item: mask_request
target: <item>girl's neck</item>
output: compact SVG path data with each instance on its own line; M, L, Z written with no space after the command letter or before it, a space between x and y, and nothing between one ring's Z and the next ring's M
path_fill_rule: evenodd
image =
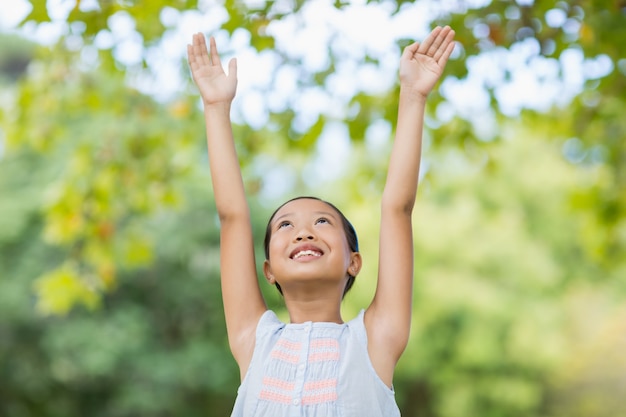
M309 299L302 297L292 297L285 295L285 302L290 318L290 323L319 322L326 322L342 324L343 322L341 315L340 303L341 299L337 300L333 298Z

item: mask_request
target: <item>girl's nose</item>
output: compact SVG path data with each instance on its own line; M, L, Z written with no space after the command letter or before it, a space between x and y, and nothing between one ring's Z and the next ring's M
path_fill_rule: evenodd
M296 234L296 241L301 242L299 241L310 240L314 240L315 238L313 234L309 231L305 229L301 230Z

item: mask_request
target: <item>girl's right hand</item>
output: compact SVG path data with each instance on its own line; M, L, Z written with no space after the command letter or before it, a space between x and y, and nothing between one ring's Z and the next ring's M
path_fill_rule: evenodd
M193 35L193 44L187 46L188 60L194 81L199 89L205 105L221 103L231 103L235 96L237 83L237 64L235 58L231 59L228 66L228 76L223 70L214 38L210 37L210 54L208 53L204 34L198 33Z

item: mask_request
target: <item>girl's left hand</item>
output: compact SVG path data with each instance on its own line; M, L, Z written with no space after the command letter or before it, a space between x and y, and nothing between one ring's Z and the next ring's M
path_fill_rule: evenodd
M443 72L446 64L451 53L455 46L454 41L455 32L448 26L441 28L438 25L422 43L416 42L410 45L405 48L401 57L399 71L401 90L412 94L418 94L425 97L430 93Z
M188 46L188 60L191 70L193 78L200 92L205 104L226 103L230 105L236 94L237 80L237 64L234 58L230 60L228 65L229 71L228 75L224 72L217 49L215 39L211 36L209 42L210 51L207 50L206 41L203 34L198 33L193 35L193 43Z

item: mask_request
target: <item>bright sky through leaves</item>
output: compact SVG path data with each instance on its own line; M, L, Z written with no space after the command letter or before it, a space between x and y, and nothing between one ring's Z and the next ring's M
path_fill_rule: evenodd
M289 108L295 112L294 129L303 134L312 127L320 115L337 120L346 119L346 104L359 92L373 94L386 92L396 83L399 52L395 42L401 39L423 39L429 31L429 22L445 11L446 3L424 1L406 5L395 16L390 3L351 2L351 6L338 9L328 0L306 3L299 12L270 22L265 30L276 39L275 49L258 52L250 44L250 33L243 29L235 30L232 35L216 30L229 18L225 8L208 1L200 9L180 12L172 8L164 8L159 19L168 28L159 43L144 51L143 41L130 15L122 11L112 16L109 22L111 31L103 30L95 37L94 46L101 49L112 48L115 59L130 69L139 67L144 57L152 70L151 74L131 77L131 82L142 91L166 101L189 87L183 76L186 48L192 34L198 31L215 36L225 65L233 55L238 59L238 93L233 112L234 121L259 129L268 124L270 112L282 112ZM439 90L447 100L437 108L438 123L445 123L458 114L472 122L482 139L491 140L497 130L487 88L493 88L501 110L506 116L516 116L525 107L547 112L552 105L565 106L582 90L585 79L602 77L613 69L609 58L584 61L581 50L571 49L563 52L559 60L539 55L539 43L532 37L509 48L493 48L467 60L468 75L465 79L445 78ZM317 179L332 179L342 174L344 160L350 150L348 132L341 126L334 126L331 121L318 141L319 156L314 162ZM65 20L74 2L49 0L48 7L52 23L25 26L19 32L43 44L52 44L69 29ZM15 27L30 10L30 5L23 1L2 2L0 10L2 28ZM299 84L299 73L303 68L310 73L326 70L330 64L329 52L342 58L324 86ZM77 41L71 48L80 49L84 66L94 65L97 55L95 47L82 45L80 37L68 37L67 42ZM564 25L563 16L554 8L546 17L550 26ZM283 65L280 54L299 60L300 67ZM79 7L86 10L99 7L95 1L83 1ZM372 138L391 132L388 126L369 133ZM451 59L464 53L463 45L458 45ZM365 56L376 59L378 64L363 62ZM479 1L467 6L478 7L489 2ZM284 191L277 187L270 187L278 196ZM474 29L480 37L481 24ZM284 177L279 168L275 176Z
M167 98L184 88L184 81L180 77L179 66L192 33L199 31L215 35L226 57L237 56L239 63L239 109L242 119L253 126L263 126L267 121L267 110L282 110L289 98L294 98L292 105L300 114L304 127L325 109L334 109L359 91L374 92L387 90L395 81L398 56L395 43L398 39L423 38L428 32L428 23L443 6L435 7L429 2L419 2L404 7L401 13L391 16L391 9L387 3L365 5L363 1L354 1L352 6L339 10L331 2L319 1L306 4L301 12L270 23L267 29L277 40L276 49L292 57L301 57L303 66L312 71L328 68L328 47L347 58L330 81L331 96L313 91L298 91L293 68L277 68L278 61L271 52L257 53L249 44L249 33L237 30L229 40L224 32L213 33L227 17L225 9L218 5L205 6L203 12L193 11L180 12L166 8L161 15L161 21L172 29L165 34L161 43L147 52L148 60L157 69L155 82L141 82L142 89L161 98ZM558 63L553 59L537 57L538 44L530 39L510 51L496 49L468 62L470 76L464 80L448 80L442 91L458 111L466 117L482 113L488 105L488 97L482 86L500 84L498 64L503 64L512 71L511 81L501 84L496 94L505 113L511 115L526 107L544 110L555 103L564 104L581 89L585 76L596 78L612 70L603 60L587 65L587 74L583 74L582 55L574 50L567 54L565 84L558 80ZM114 46L116 59L131 67L141 62L142 42L131 18L125 12L119 12L111 18L111 32L102 32L96 37L95 44L102 49ZM54 23L39 25L36 30L30 25L19 31L43 44L52 44L68 28L65 20L73 2L50 0L48 9ZM0 27L4 30L15 27L31 8L25 0L0 3ZM276 70L284 80L269 98L269 109L258 94L257 87L266 86ZM563 17L554 8L546 18L554 25L562 24ZM362 63L364 54L381 59L380 68ZM81 1L81 8L93 8L96 3ZM334 33L339 33L340 37L330 38Z

